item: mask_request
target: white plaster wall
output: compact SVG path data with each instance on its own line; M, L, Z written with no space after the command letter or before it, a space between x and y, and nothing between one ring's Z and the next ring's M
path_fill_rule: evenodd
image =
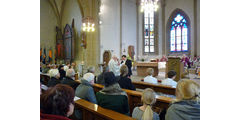
M140 10L141 7L139 5L138 10L138 24L139 28L138 26L139 29L138 30L139 38L137 43L138 45L138 53L137 60L138 60L143 57L143 14Z
M193 56L194 52L194 0L166 0L165 15L165 29L167 26L166 27L169 18L172 12L177 8L182 9L189 17L191 26L190 30L191 28L191 53ZM166 36L167 38L167 35Z
M197 54L199 57L200 53L200 0L197 0Z
M55 49L56 41L56 33L57 19L55 14L48 0L41 0L40 3L40 47L42 48L46 48L47 55L48 57L48 51L50 47L53 51L53 52L54 53ZM53 59L54 61L55 57L54 54L53 54Z
M120 54L120 0L102 0L103 6L103 10L101 16L102 23L100 26L100 61L102 64L103 60L103 54L104 50L111 50L114 52L111 54L116 54L119 58Z
M122 54L123 54L127 55L129 45L133 45L135 49L135 56L137 53L136 54L137 41L136 35L137 33L136 27L137 23L137 18L136 5L136 1L134 0L122 0ZM124 51L125 48L125 53Z
M158 44L159 49L158 47L159 53L158 54L159 58L161 58L163 53L162 50L163 39L162 38L163 33L162 28L163 27L162 22L162 8L158 9L161 11L159 11L159 15L158 18L159 16L158 21L159 25L158 23L159 28L158 26L158 31L159 37L158 35L159 42L158 40L159 44L158 42L159 46ZM160 3L159 6L161 6Z

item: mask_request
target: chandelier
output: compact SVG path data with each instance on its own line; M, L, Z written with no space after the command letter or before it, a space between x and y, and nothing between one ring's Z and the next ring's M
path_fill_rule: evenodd
M141 12L146 11L146 12L157 11L158 7L157 2L159 1L157 0L141 0Z
M83 31L86 32L94 32L95 31L94 24L95 26L94 21L92 17L86 17L82 19L83 25Z

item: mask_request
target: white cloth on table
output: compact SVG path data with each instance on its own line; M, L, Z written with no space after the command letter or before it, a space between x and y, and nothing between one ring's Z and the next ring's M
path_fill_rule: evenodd
M118 62L113 60L114 59L111 59L108 64L109 68L109 71L113 72L115 76L120 76L120 65L118 65Z
M156 78L151 76L147 76L144 78L144 82L152 83L153 84L157 84L158 82Z
M158 62L158 69L166 68L166 62Z

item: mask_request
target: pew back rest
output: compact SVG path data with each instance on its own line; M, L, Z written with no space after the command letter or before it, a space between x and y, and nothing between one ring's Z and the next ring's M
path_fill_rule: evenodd
M128 100L130 109L130 113L132 113L134 108L142 104L141 101L142 92L136 91L126 89L122 89L127 93L128 97ZM156 107L157 109L155 112L159 113L162 109L167 109L172 100L172 98L163 96L160 96L156 95L156 103L154 105L155 109ZM101 90L104 86L99 84L94 84L93 86L95 93Z
M94 104L85 100L81 99L80 99L76 101L75 102L75 106L80 109L82 110L83 118L83 120L137 120L130 117L120 113L107 109L101 107L96 104Z
M160 92L166 94L175 95L176 88L173 88L173 87L161 84L154 84L138 81L132 81L133 85L137 88L143 89L147 88L151 88L152 89L156 92Z

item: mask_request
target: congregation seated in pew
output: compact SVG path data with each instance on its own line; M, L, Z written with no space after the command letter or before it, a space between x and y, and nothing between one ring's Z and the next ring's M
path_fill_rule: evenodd
M149 75L144 78L144 82L146 82L156 84L158 83L158 80L156 78L152 76L154 72L154 69L152 68L149 68L146 70L147 74Z
M161 84L166 85L172 86L175 87L177 86L177 82L173 80L176 78L176 72L172 70L167 73L168 78L167 78L163 80L162 80Z
M117 77L118 82L121 88L125 89L136 90L135 86L133 85L131 80L128 76L128 67L126 65L122 65L120 69L120 76Z
M98 84L104 85L105 84L104 77L103 78L104 73L109 72L109 67L107 66L103 66L103 72L99 75L98 76L96 82Z
M79 97L80 98L88 101L92 103L97 104L97 102L95 94L92 86L94 83L94 74L92 73L87 73L85 74L84 75L82 81L81 79L81 84L79 85L75 91L75 96ZM74 114L77 119L81 119L82 117L82 111L78 109L75 109L75 110Z
M126 92L122 90L118 83L117 82L116 78L113 72L107 72L103 74L105 75L104 76L105 84L103 89L96 93L96 97L98 104L99 105L104 108L105 108L121 113L126 115L130 115L128 100L128 98Z
M68 117L73 114L74 106L74 90L70 87L66 85L60 84L48 89L45 93L41 94L40 99L40 120L72 120L68 118Z
M74 70L71 68L70 70L69 68L66 72L66 78L65 76L61 82L63 84L65 84L71 86L74 90L78 87L79 83L78 83L75 81L74 81L73 77L74 79L75 74Z
M83 80L82 78L81 83L77 88L75 92L75 95L80 98L84 99L90 102L97 104L97 102L95 94L92 86L94 83L94 74L90 73L86 73L85 75L84 73Z
M60 83L62 81L59 80L60 76L58 69L53 69L49 70L50 81L49 79L47 86L49 87L52 87Z
M87 73L92 73L94 75L94 79L94 83L96 83L96 79L97 79L95 75L94 74L95 72L95 67L93 66L91 66L87 69Z
M40 68L42 71L42 73L48 73L48 72L50 68L47 64L42 64Z
M133 118L132 117L128 116L125 115L108 109L106 109L96 104L91 103L83 99L79 99L75 101L75 108L79 109L84 112L82 112L82 118L80 119L84 120L137 120ZM72 116L70 117L74 120L76 120L74 119L79 120L79 119L75 118Z
M147 88L143 91L142 95L141 100L143 103L143 105L139 107L135 107L132 114L132 117L137 119L138 120L159 120L159 115L151 109L151 107L156 101L155 94L153 90L149 88Z
M104 108L112 110L126 115L130 115L130 110L129 105L130 107L130 103L128 103L128 98L126 92L123 92L126 90L123 90L119 87L126 89L128 88L125 88L120 85L121 83L118 81L112 72L108 72L108 70L104 72L103 71L102 76L104 83L106 82L105 87L100 91L95 94L92 86L94 84L94 80L92 79L92 75L94 79L94 74L90 73L92 74L90 78L86 77L83 76L83 80L82 78L81 83L78 87L81 85L85 85L85 81L86 81L91 84L90 85L92 88L92 95L94 95L96 100L96 103ZM50 78L49 83L54 81L55 83L54 82L55 85L49 87L52 87L60 83L56 83L57 81L61 81L59 79L60 74L58 69L51 69L50 71L49 69L49 74ZM122 65L120 71L121 74L119 78L122 76L122 78L125 78L123 77L126 73L127 69L123 67L126 65ZM141 116L140 113L143 115L144 114L144 110L139 107L138 108L138 116ZM70 69L68 69L66 74L68 74L68 70L69 72L69 75L66 76L70 78L75 76L71 74L70 73L74 73L72 72L70 67ZM168 78L172 78L173 81L175 75L173 73L168 75ZM137 109L136 105L134 105L131 109L134 113L134 110ZM155 105L159 106L163 103L159 102L161 103L155 104ZM122 79L123 80L122 83L127 82L123 79ZM143 97L142 100L143 105L144 107L144 104ZM82 91L78 93L87 93ZM93 103L95 103L91 101L86 99L85 100L89 101ZM83 97L77 96L79 97L83 99L85 98ZM164 82L164 80L162 80L162 85ZM153 119L154 117L154 113L156 112L153 112ZM177 104L177 101L176 103L174 102L173 104ZM75 108L75 114L77 110ZM112 73L113 74L106 74L108 73ZM152 110L156 111L155 108ZM75 82L72 78L71 80ZM159 116L157 114L158 118L159 120ZM133 110L134 107L136 107L136 108ZM130 81L132 80L128 78ZM77 94L77 90L76 88L76 92ZM140 92L143 93L144 95L144 92ZM90 81L90 82L88 81L89 79ZM76 94L75 94L76 96L78 95ZM132 101L131 105L133 103ZM158 109L157 112L159 112ZM184 88L186 87L185 85ZM162 96L164 95L159 95ZM100 103L98 102L101 101ZM170 111L169 114L171 113ZM133 113L132 116L133 118ZM58 75L59 73L59 77Z
M64 71L67 71L71 66L69 62L67 62L65 66L64 64Z
M176 99L171 105L168 109L165 117L166 119L167 120L199 120L200 118L200 86L195 81L186 79L183 79L178 82L176 89Z
M60 74L60 78L58 79L62 80L66 75L66 71L64 71L64 66L63 65L59 65L58 69Z

